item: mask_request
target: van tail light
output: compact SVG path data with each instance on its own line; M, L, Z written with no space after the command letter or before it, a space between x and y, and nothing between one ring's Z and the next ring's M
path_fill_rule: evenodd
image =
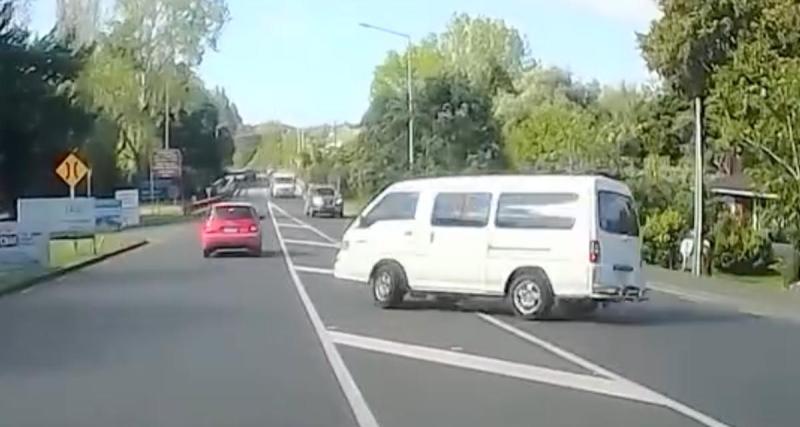
M599 263L601 256L601 249L599 241L593 239L590 243L589 262L592 263Z

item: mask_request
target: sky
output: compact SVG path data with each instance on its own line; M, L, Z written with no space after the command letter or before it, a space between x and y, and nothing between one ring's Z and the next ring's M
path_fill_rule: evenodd
M637 47L636 32L644 32L659 13L653 0L228 0L231 18L223 33L216 52L209 52L198 70L209 87L222 86L236 104L246 123L254 124L274 119L301 127L337 121L358 122L369 104L369 94L373 71L383 60L389 50L404 49L405 39L359 27L359 21L385 27L410 34L414 40L443 31L455 12L501 19L521 32L527 39L532 56L545 65L555 65L569 70L582 80L596 79L604 84L643 83L653 78L647 69ZM35 31L44 32L53 26L56 0L32 0L30 23Z

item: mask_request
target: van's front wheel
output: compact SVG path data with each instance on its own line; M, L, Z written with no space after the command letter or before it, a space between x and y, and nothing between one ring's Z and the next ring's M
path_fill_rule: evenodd
M532 320L545 318L549 313L554 303L553 292L547 280L540 275L532 272L524 272L516 275L510 285L507 297L514 312L518 316L527 320Z
M401 268L395 263L384 263L377 267L370 278L370 284L372 288L373 297L377 305L383 308L395 308L402 302L407 284L405 274Z

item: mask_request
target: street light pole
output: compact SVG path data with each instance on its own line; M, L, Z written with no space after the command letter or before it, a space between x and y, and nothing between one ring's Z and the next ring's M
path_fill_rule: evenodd
M407 62L407 89L408 111L409 116L408 123L408 154L409 170L413 170L414 162L414 123L413 100L412 75L411 60L411 36L408 34L377 26L365 23L358 23L362 27L379 31L407 39L407 50L406 54Z
M409 36L407 40L408 45L406 54L407 60L407 87L408 109L409 116L408 125L408 144L409 170L413 171L414 161L414 122L413 99L412 79L411 58L411 40Z

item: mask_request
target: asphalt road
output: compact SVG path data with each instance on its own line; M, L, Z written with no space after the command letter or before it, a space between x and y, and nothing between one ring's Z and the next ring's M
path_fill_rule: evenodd
M385 311L375 307L364 284L336 280L330 275L337 242L349 221L303 217L300 200L279 200L270 210L275 214L265 221L265 246L262 258L201 258L196 224L160 227L149 246L0 301L0 426L371 426L394 427L421 426L798 426L796 398L800 377L800 326L656 294L648 304L617 306L580 321L520 322L495 300L474 300L453 308L426 301L409 301L402 309ZM270 212L263 191L250 189L245 196Z

